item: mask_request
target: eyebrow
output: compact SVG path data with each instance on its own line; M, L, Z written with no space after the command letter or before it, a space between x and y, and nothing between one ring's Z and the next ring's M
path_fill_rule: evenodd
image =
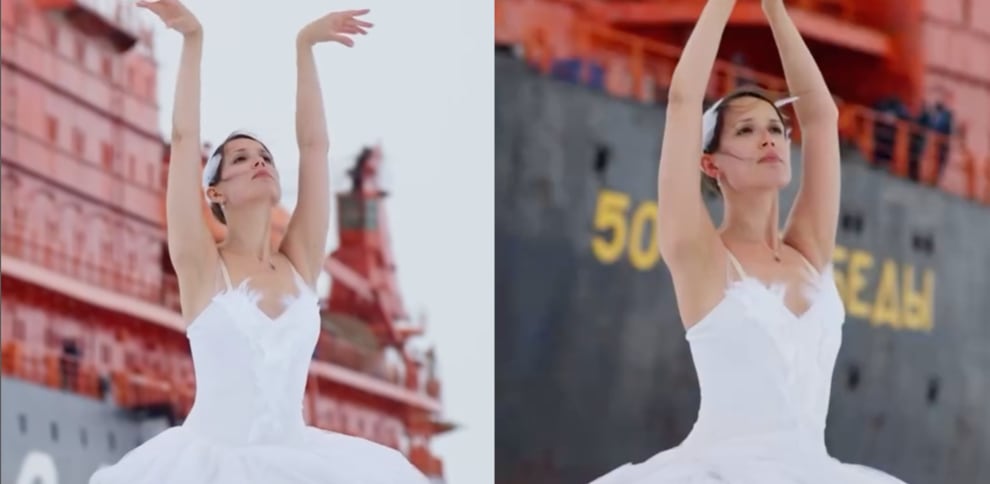
M747 117L736 121L733 126L736 126L743 123L752 121L755 119L752 117ZM772 123L782 124L780 119L774 118L773 118L769 121Z
M238 148L233 152L237 153L241 153L249 151L247 148ZM262 146L261 152L267 154L271 157L271 155L270 151L263 147Z

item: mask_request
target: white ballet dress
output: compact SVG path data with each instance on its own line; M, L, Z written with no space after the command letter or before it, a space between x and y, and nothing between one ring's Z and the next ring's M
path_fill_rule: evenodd
M901 480L870 467L843 463L827 454L824 435L834 365L841 341L845 310L833 278L831 264L820 274L805 260L808 269L817 276L807 292L808 310L797 316L784 304L784 286L768 286L747 274L731 252L727 257L740 278L729 284L723 299L686 334L698 377L701 397L697 419L688 436L678 445L637 464L628 463L594 480L594 484L905 484Z
M91 476L88 484L428 484L428 480L399 451L367 440L305 425L303 414L303 398L311 359L321 326L316 294L293 269L298 295L286 299L284 312L272 319L257 306L258 294L249 290L247 280L234 289L222 260L220 266L226 286L188 326L186 333L189 338L197 386L194 405L184 424L167 429L124 455L115 465L100 469Z

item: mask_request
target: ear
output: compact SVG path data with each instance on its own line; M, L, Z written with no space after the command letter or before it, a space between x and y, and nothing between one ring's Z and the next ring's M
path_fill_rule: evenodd
M717 179L719 178L719 168L717 165L713 155L712 154L704 153L701 158L701 166L700 164L701 171L710 177Z
M214 203L221 204L223 203L224 199L223 195L214 187L212 186L208 188L206 193L209 200Z

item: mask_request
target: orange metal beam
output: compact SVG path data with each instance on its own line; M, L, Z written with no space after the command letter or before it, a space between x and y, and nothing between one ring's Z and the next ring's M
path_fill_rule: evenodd
M892 41L889 35L871 28L851 23L829 15L800 8L789 8L789 12L795 24L805 37L880 57L889 57L892 53ZM704 2L685 2L667 3L624 0L613 2L591 4L588 8L593 17L610 23L631 26L642 26L672 24L695 24L704 6ZM766 25L767 21L760 5L748 2L739 5L734 9L729 25L746 25L751 26Z

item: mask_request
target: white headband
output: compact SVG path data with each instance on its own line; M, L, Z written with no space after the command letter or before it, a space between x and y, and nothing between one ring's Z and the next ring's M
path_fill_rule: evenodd
M710 143L715 134L715 127L718 119L717 110L724 100L724 97L716 102L703 113L702 120L702 149L704 150ZM792 103L798 99L798 96L792 96L773 102L778 109Z
M223 149L217 149L215 153L210 157L203 169L202 185L204 190L208 189L219 168L223 153ZM260 144L264 145L257 136L252 133L241 130L232 132L225 140L225 143L236 137L246 137L252 139Z

